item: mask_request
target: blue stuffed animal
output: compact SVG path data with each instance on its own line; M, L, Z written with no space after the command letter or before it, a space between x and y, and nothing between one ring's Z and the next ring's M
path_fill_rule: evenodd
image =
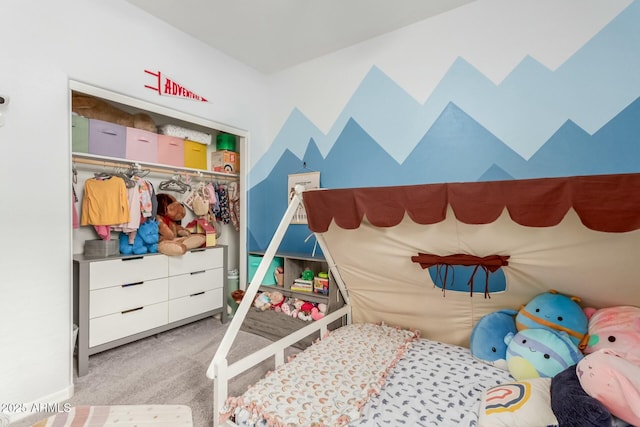
M159 237L158 226L158 222L154 220L147 220L139 226L133 244L129 244L129 235L123 232L119 237L119 241L120 253L126 255L133 254L140 255L138 254L154 253L158 253L158 243Z
M580 299L577 297L569 297L552 290L551 291L540 294L535 297L528 303L520 309L516 317L516 326L518 331L533 328L540 328L567 333L577 346L588 331L588 319L584 311L579 305Z
M510 310L506 309L490 313L482 317L473 328L470 340L470 350L474 358L504 370L508 370L506 359L507 344L504 338L510 333L514 336L517 332L515 321L516 310Z
M552 378L557 374L580 361L583 357L578 347L566 333L547 329L525 329L514 335L510 333L505 337L505 342L508 344L506 358L510 374L517 380L524 380L533 378L544 377Z

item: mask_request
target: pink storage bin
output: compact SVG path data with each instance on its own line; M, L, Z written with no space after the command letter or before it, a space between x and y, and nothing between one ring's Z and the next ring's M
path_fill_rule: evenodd
M173 166L184 167L184 141L182 138L160 134L158 137L158 163Z
M158 163L158 135L154 133L140 129L127 127L126 132L126 158L130 160L136 160L151 163Z

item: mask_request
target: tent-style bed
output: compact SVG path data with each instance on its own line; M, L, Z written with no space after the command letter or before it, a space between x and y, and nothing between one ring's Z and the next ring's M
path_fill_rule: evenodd
M473 327L484 315L506 308L517 309L537 295L552 289L560 293L580 297L583 307L640 306L640 173L557 178L306 191L297 193L282 220L206 374L214 380L214 424L261 420L267 425L367 425L477 425L481 394L490 387L513 380L506 371L475 360L467 349ZM345 301L344 307L231 365L227 361L228 352L299 202L303 197L310 228L315 234ZM227 384L230 379L273 355L277 369L242 396L227 398ZM445 276L454 263L475 266L465 292L447 286ZM317 330L323 339L284 364L284 349ZM499 276L489 278L489 272L501 271L504 288L490 288L490 281L500 282ZM328 333L327 325L342 318L346 326ZM499 258L498 267L489 264Z

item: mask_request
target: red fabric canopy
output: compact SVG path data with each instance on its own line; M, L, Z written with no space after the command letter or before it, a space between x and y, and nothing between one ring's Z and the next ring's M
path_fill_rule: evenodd
M547 227L559 224L570 208L574 209L585 226L593 230L605 232L627 232L640 228L640 174L603 175L482 182L454 183L307 191L303 193L309 228L315 232L326 232L332 220L342 229L354 229L359 227L365 215L372 225L380 227L391 227L400 223L406 213L417 224L433 224L444 220L448 204L452 207L455 217L466 224L486 224L495 221L506 208L513 221L523 226L536 227Z

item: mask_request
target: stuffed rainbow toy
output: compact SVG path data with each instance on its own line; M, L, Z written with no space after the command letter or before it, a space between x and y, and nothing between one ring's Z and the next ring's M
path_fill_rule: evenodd
M514 336L517 332L515 321L516 310L510 310L506 309L490 313L484 316L477 322L472 331L470 339L470 350L473 357L483 362L504 370L508 370L506 359L507 344L504 338L510 333Z
M586 356L578 363L576 370L581 386L586 393L600 402L615 416L634 426L640 426L640 367L626 359L620 354L610 349L600 349Z
M640 366L640 308L632 306L614 306L596 310L590 317L588 323L588 337L583 340L580 347L585 354L589 354L601 349L608 348L614 350L617 354L622 354L624 358Z
M517 380L523 380L541 377L552 377L581 360L583 355L566 333L545 329L525 329L514 335L508 334L504 341L508 343L506 357L510 374Z
M567 333L577 347L586 334L588 329L588 318L579 304L580 300L578 297L570 297L560 294L553 290L535 297L528 303L520 309L516 317L516 326L518 331L534 328L540 328Z

